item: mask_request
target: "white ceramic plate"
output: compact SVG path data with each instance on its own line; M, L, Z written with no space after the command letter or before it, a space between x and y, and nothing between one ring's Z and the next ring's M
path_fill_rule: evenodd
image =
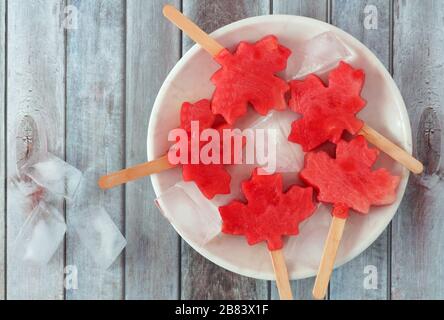
M362 95L367 101L367 106L359 115L363 120L396 143L411 152L411 131L405 106L399 91L390 75L382 64L368 48L347 33L329 24L305 17L285 15L273 15L249 18L228 25L214 32L212 36L228 48L233 48L239 41L244 40L253 42L268 34L275 34L281 43L294 51L289 59L297 59L294 53L302 42L326 31L331 31L353 51L356 56L349 62L354 66L365 70L366 80ZM180 106L183 101L194 101L204 98L210 98L214 88L209 78L219 67L206 52L197 46L193 46L183 57L172 70L163 84L155 101L149 124L147 144L148 148L148 159L151 160L166 153L170 145L167 139L169 130L178 127ZM198 252L213 262L229 270L243 275L261 279L274 279L273 271L265 244L248 246L244 238L239 236L222 235L203 246L189 240L189 234L175 227L178 233ZM368 215L353 214L348 220L335 265L341 265L357 256L375 241L392 219L403 196L408 178L408 172L383 154L376 164L386 166L391 172L403 176L398 189L396 202L389 206L373 207ZM315 275L331 219L328 207L321 206L316 214L300 226L300 236L287 238L284 250L291 279L299 279ZM153 185L157 197L181 180L181 169L173 169L151 177ZM288 69L285 74L291 74L294 70ZM163 210L170 210L167 203Z

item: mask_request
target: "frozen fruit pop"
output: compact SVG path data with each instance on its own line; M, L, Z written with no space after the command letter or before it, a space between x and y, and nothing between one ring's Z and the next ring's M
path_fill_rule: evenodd
M189 160L188 164L183 164L183 177L185 181L195 181L198 186L207 198L212 198L216 194L223 193L221 194L229 193L229 185L230 177L221 164L211 164L207 165L201 164L191 164ZM168 154L160 158L104 176L99 179L99 186L103 189L109 188L141 177L160 172L175 167L175 166L168 161ZM180 128L185 129L189 138L191 135L191 122L195 121L199 123L199 131L213 127L216 123L216 118L211 111L211 102L205 98L194 103L184 102L181 107L180 116ZM225 124L218 124L218 128L221 127L225 128ZM203 147L204 143L201 143L199 147ZM190 161L190 154L186 156ZM192 149L188 148L189 152ZM174 153L174 150L169 151Z
M188 163L182 165L182 172L184 181L194 181L200 190L206 198L211 199L218 194L229 194L231 177L223 164L223 154L224 140L220 139L219 164L211 163L207 164L201 163L193 164L191 161L191 156L188 157ZM219 136L223 137L222 131L232 127L224 123L216 125L216 118L211 111L211 101L203 99L193 104L186 102L182 105L181 114L181 128L187 131L190 139L191 135L191 121L199 121L199 130L208 129L212 128L218 131ZM208 142L200 142L200 151ZM191 146L189 146L188 151L191 152ZM169 151L174 153L174 150Z
M338 142L336 150L336 159L332 158L324 152L308 152L305 157L305 165L300 174L301 179L318 191L317 199L322 202L333 204L333 218L325 245L323 255L313 291L314 298L322 299L325 295L337 251L348 214L350 208L362 214L367 214L371 205L384 205L393 203L396 198L396 190L401 177L391 175L386 169L382 168L372 171L371 168L380 152L376 149L369 149L363 136L359 135L349 142L342 140Z
M180 113L180 128L185 130L189 138L188 153L186 157L187 163L182 162L182 171L184 181L194 181L206 198L211 199L218 194L228 194L230 191L230 182L231 178L224 166L224 148L229 146L229 142L225 142L223 138L223 130L232 128L222 118L214 115L211 111L211 102L205 98L194 103L183 102ZM190 144L192 132L191 125L192 120L199 123L199 133L206 129L212 129L217 130L221 138L219 151L217 157L219 157L219 164L213 163L205 164L200 161L197 163L192 163L191 158L191 151L192 149ZM176 165L169 163L168 154L161 158L129 168L104 176L99 179L99 186L104 189L112 187L138 178L144 176L160 172L175 167ZM239 146L234 143L234 137L231 143L231 160L239 151ZM210 143L211 138L209 142L199 142L199 154L204 146ZM175 148L171 148L169 152L178 152Z
M276 76L276 73L285 69L287 64L287 60L291 53L289 49L280 44L275 36L271 35L265 37L253 44L241 41L233 54L213 39L186 17L172 5L165 5L163 9L163 15L184 32L210 54L222 67L211 78L216 87L212 100L212 107L213 113L222 115L228 124L232 124L240 117L246 113L249 102L258 113L264 115L271 109L282 110L286 108L285 93L290 89L285 81Z
M232 53L225 49L213 58L222 66L219 70L215 72L211 79L216 88L213 95L212 102L212 109L215 114L221 114L228 123L232 124L240 117L246 114L248 102L259 114L264 115L271 109L281 110L286 109L285 93L289 90L288 84L283 80L274 74L285 69L291 51L280 44L275 36L270 35L265 37L253 44L246 42L240 42L236 50Z
M415 173L420 173L423 169L422 164L405 151L382 136L355 116L367 103L360 95L364 83L365 75L363 71L354 68L344 62L340 62L338 66L330 72L328 79L328 86L324 85L321 79L313 74L309 75L303 80L294 80L290 82L291 97L288 104L292 110L303 115L292 124L292 129L288 140L301 144L304 151L310 151L327 141L337 143L341 138L343 132L347 131L354 135L359 134L364 135L367 140L396 160Z
M289 140L300 144L304 151L310 151L326 141L330 141L336 143L340 140L344 130L348 131L352 134L356 134L363 126L363 122L356 117L356 113L358 112L365 106L366 102L360 95L363 85L365 76L363 70L356 70L344 62L340 62L339 66L330 72L328 86L325 86L320 78L313 74L309 75L303 80L295 80L290 82L291 92L291 97L289 103L290 108L296 112L302 114L301 118L293 122Z
M284 262L281 250L283 246L283 236L290 235L297 235L299 231L299 224L313 214L315 208L312 197L313 190L309 187L305 188L294 185L285 192L283 190L282 176L278 173L270 175L260 175L257 168L250 179L242 183L242 190L247 201L246 203L235 200L226 205L219 208L222 221L222 232L234 235L244 235L247 239L248 244L253 245L262 241L266 241L273 259L278 287L281 298L291 298L291 290L289 290L288 275L285 266L285 272L276 269L276 256L280 263Z

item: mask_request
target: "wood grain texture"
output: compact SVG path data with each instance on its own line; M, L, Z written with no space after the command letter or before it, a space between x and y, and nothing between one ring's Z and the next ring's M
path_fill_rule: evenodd
M3 162L0 166L0 181L5 181L6 162L4 160L6 156L5 149L5 132L6 106L4 96L5 98L5 53L6 49L5 36L5 24L6 20L5 7L5 0L0 0L0 109L1 107L0 116L0 158ZM5 254L6 244L5 240L6 234L5 235L6 193L5 184L1 182L0 187L0 300L5 300L5 273L6 267Z
M162 17L162 6L168 2L180 8L180 1L158 1L133 0L127 2L126 93L126 167L147 161L146 143L148 120L153 103L159 89L169 71L180 57L180 34L176 27ZM126 185L126 236L128 243L126 250L125 294L127 299L178 299L179 285L179 244L178 235L160 213L153 202L155 197L149 177Z
M444 248L442 244L444 223L444 203L443 199L444 185L442 177L443 165L440 161L442 149L442 136L444 93L444 78L442 77L444 64L444 8L441 1L394 1L394 77L400 89L406 104L412 125L414 154L426 164L425 173L420 176L410 176L406 193L393 223L392 240L392 284L391 293L393 299L444 299Z
M328 21L328 2L325 0L280 0L276 1L273 1L273 14L288 14L305 16L317 19L323 21ZM292 281L292 288L294 299L301 300L312 299L312 291L314 283L314 278L315 277L296 281ZM276 286L272 282L271 289L271 299L278 299L279 297Z
M241 276L221 268L203 257L182 240L181 287L181 299L267 299L268 295L268 287L267 282L253 279ZM220 27L235 21L251 16L261 15L269 13L269 1L263 1L250 0L242 1L233 0L225 1L211 1L183 0L183 13L200 26L205 32L209 33ZM183 54L194 44L185 35L183 38Z
M328 20L328 0L278 0L273 2L273 7L272 5L273 14L287 14L304 16L324 21Z
M390 226L381 235L366 251L334 272L330 282L330 299L387 299L388 287L389 253L388 248L389 244ZM342 0L333 0L331 6L332 11L331 16L333 24L351 34L366 45L380 60L388 70L390 63L390 1L382 0L375 1L371 0L348 1ZM377 11L377 29L365 29L364 20L367 15L365 10L368 5L372 5L376 7ZM372 266L376 267L378 278L377 289L365 289L364 283L369 271L372 267L365 266ZM373 286L367 286L367 288L373 288Z
M65 130L64 121L65 113L64 56L65 44L62 24L64 16L64 1L50 0L44 1L8 1L7 40L8 45L7 60L7 82L8 86L7 99L7 118L9 150L15 149L14 125L18 116L31 112L40 113L47 122L47 130L54 129L49 133L48 150L64 159L64 136ZM35 268L12 260L13 253L11 249L7 251L7 299L64 299L63 284L64 248L62 244L47 266L40 268ZM7 209L7 242L9 246L15 238L19 229L23 223L23 213L12 210L12 205L8 200ZM7 169L8 175L14 172L15 163L7 163ZM63 211L63 203L58 207Z
M67 74L66 78L67 96L66 135L66 161L86 173L84 177L92 187L86 194L81 190L82 199L78 199L85 205L100 205L104 207L118 227L123 232L124 213L123 188L119 187L101 193L96 184L97 178L102 174L120 169L124 164L124 143L125 135L124 122L125 102L124 98L125 50L125 2L120 0L81 1L77 0L67 2L77 13L77 29L67 29ZM124 290L124 254L120 256L107 271L98 267L87 250L79 240L69 219L77 214L78 209L68 202L66 213L68 232L66 243L66 264L76 266L78 271L78 289L66 289L66 299L122 299Z

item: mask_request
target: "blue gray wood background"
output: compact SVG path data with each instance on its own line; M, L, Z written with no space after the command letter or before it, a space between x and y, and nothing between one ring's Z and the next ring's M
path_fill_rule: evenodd
M51 146L52 151L83 171L92 168L97 176L146 160L146 132L151 109L158 90L169 71L193 43L162 17L161 11L164 1L156 0L83 0L0 0L0 158L5 159L9 149L8 141L16 115L32 108L43 110L53 115L57 121L57 134ZM440 162L444 93L444 5L443 1L421 0L396 1L380 0L251 0L239 1L169 0L208 32L245 17L270 14L291 14L308 16L334 24L355 36L374 52L392 74L406 102L413 129L414 154L426 164L425 175L411 178L402 204L391 225L372 246L357 258L334 272L329 291L328 299L444 299L444 212L442 166ZM140 181L97 195L127 238L128 246L117 262L107 271L98 270L83 247L79 246L76 238L69 233L48 267L31 272L24 266L12 263L8 249L20 226L18 218L8 211L8 198L5 184L0 184L0 299L225 299L277 299L275 283L246 278L227 271L206 260L183 242L156 209L149 179ZM296 299L309 299L313 279L292 282ZM74 264L78 271L78 289L64 288L65 268ZM378 273L377 289L364 289L366 271L374 265ZM363 22L371 5L376 7L378 20L377 29L367 29ZM12 168L4 161L0 167L0 178L5 179ZM62 205L68 225L75 211Z

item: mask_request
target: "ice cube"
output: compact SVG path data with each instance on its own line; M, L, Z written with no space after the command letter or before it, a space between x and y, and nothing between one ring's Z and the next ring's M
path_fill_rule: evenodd
M341 60L349 60L353 55L350 49L346 47L344 43L336 36L334 32L329 31L320 34L307 41L297 50L298 56L301 62L299 69L292 79L300 79L311 73L321 74L336 66Z
M26 175L33 179L36 183L45 188L54 194L63 196L67 199L72 199L78 187L82 177L82 173L76 168L70 165L61 159L49 153L48 153L46 158L26 169Z
M100 170L96 168L87 168L84 172L74 196L70 199L69 204L72 208L81 209L87 206L94 205L99 205L98 200L104 197L104 191L99 188L97 182L100 176Z
M170 188L156 199L156 203L163 214L178 230L187 235L190 240L202 247L220 233L221 227L221 219L216 205L211 201L204 197L194 182L186 182L182 181ZM164 209L168 206L168 211Z
M20 178L16 176L13 176L9 178L9 179L11 186L11 188L14 188L24 196L30 196L33 194L42 190L42 187L38 185L31 179L27 177Z
M50 260L63 240L66 230L66 226L62 214L54 207L40 202L34 209L24 223L12 245L13 257L25 262L40 265L46 265Z
M101 268L107 269L114 262L126 245L126 241L122 234L111 218L104 208L98 205L92 205L79 208L75 213L70 216L70 226L78 235L81 243L84 245L95 261Z
M250 127L254 130L259 129L265 129L265 137L267 142L272 131L268 131L273 129L275 142L272 145L276 147L275 154L276 158L275 160L276 168L275 172L292 172L297 173L303 166L304 153L299 145L288 141L288 136L291 130L291 123L299 117L298 115L288 110L286 111L275 111L269 112L266 116L259 119ZM266 141L265 146L266 150L260 150L256 142L255 154L260 153L267 155L269 155L267 146L268 144Z
M34 183L34 181L28 178L24 178L23 180L16 176L11 176L13 177L8 178L8 210L15 215L19 214L26 218L31 212L34 208L44 196L45 192L41 187Z

